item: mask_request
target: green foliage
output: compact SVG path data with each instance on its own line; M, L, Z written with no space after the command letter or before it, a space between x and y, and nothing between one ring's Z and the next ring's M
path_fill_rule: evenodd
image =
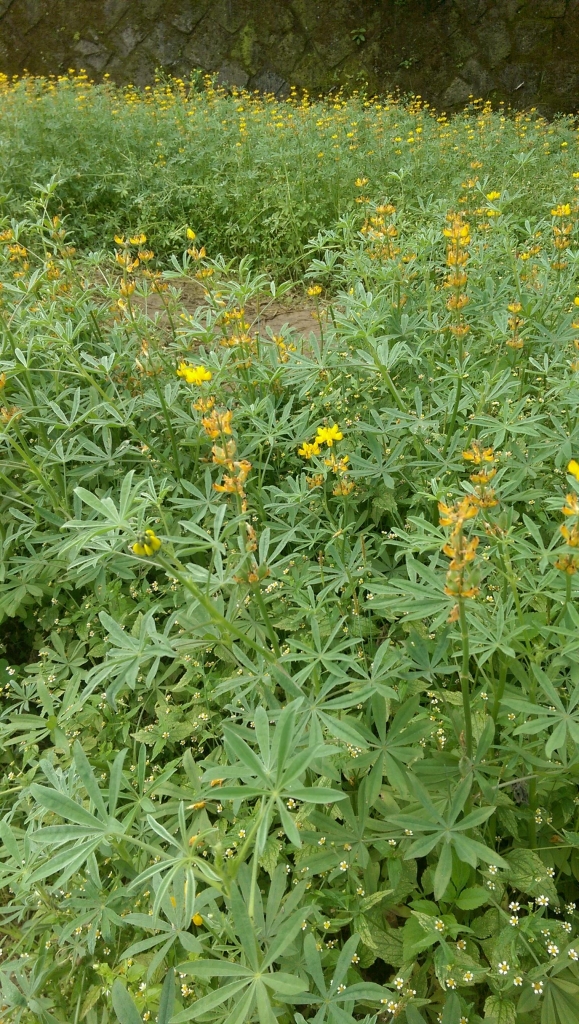
M550 124L533 112L502 119L479 100L452 121L432 111L418 99L406 105L391 95L374 102L360 94L346 100L340 91L321 103L293 93L288 100L265 99L241 90L231 95L196 73L188 80L164 79L146 91L91 84L85 72L52 80L25 78L15 84L0 76L0 144L3 156L0 172L0 193L6 214L20 219L37 183L59 179L49 210L66 218L77 244L96 251L114 232L145 230L154 249L168 257L178 246L188 223L211 252L238 259L248 253L278 276L289 274L299 280L306 263L303 250L310 238L358 209L364 198L378 202L385 189L414 221L429 222L433 203L453 207L465 182L479 177L479 205L485 205L484 193L496 188L517 197L517 216L522 230L526 218L534 219L538 202L550 203L566 187L572 170L576 144L572 119L563 117ZM365 39L361 27L351 34L361 46ZM363 194L354 182L369 178Z
M289 293L245 258L234 265L195 248L184 217L171 260L159 261L140 232L79 254L53 211L63 184L55 179L1 230L0 616L5 656L0 663L0 864L2 951L0 985L3 1019L18 1024L133 1024L137 1021L290 1024L351 1022L573 1024L579 1021L579 946L575 934L579 878L577 557L579 501L578 365L575 354L575 204L573 177L543 204L507 184L499 196L472 179L447 200L411 191L398 171L390 193L367 197L310 241L304 260L317 334L265 330L263 313ZM491 150L523 127L481 114ZM73 85L40 98L64 115ZM197 101L211 110L234 101L219 95ZM180 290L199 292L200 306L186 308Z

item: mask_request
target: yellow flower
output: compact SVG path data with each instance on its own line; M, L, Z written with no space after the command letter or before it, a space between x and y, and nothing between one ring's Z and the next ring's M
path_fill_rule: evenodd
M192 229L188 228L187 227L186 234L188 239L192 241L196 238L196 234L195 233Z
M570 204L559 204L555 207L551 209L551 215L554 217L558 217L569 216L571 213L571 209Z
M325 444L329 447L332 447L335 441L339 441L343 439L343 435L338 426L335 424L329 427L318 427L317 434L314 443L318 445Z
M193 923L198 927L202 925L203 923L203 918L199 913L195 913L192 918Z
M138 234L140 235L133 236L129 238L129 242L133 245L143 245L147 240L147 236L143 233Z
M116 235L114 237L114 241L119 245L123 245L125 244L125 240L124 236Z
M198 366L194 367L184 362L181 362L176 372L178 376L183 377L188 383L200 386L203 382L212 380L212 373L203 366Z
M298 449L298 455L302 456L303 458L308 459L312 458L314 455L318 455L320 451L319 444L317 438L313 443L303 442L302 447Z
M492 201L493 201L500 198L501 197L501 193L497 191L491 191L490 193L486 194L486 196L487 200Z
M368 182L369 179L366 177L358 177L355 182L355 186L361 188L365 186Z
M201 423L207 435L211 438L215 438L222 434L232 435L231 421L233 413L230 409L223 412L213 409L209 416L202 418Z
M579 481L579 464L576 460L572 459L568 464L567 469L568 473L572 474Z
M162 542L151 529L146 529L139 537L137 541L133 544L131 549L133 553L139 556L151 556L160 549Z
M566 494L565 503L561 510L565 516L572 516L579 515L579 498L573 494Z
M307 294L312 297L320 295L322 291L322 287L318 284L311 286L307 289Z

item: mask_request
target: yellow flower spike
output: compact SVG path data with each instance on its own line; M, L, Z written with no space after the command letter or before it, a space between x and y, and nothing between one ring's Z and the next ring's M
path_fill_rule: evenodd
M116 235L114 237L114 241L119 245L125 245L125 240L124 236Z
M487 200L492 201L493 201L500 198L501 197L501 193L497 191L491 191L490 193L486 194L486 196Z
M568 464L567 468L567 472L573 476L579 481L579 464L576 460L572 459Z
M143 233L138 234L140 235L133 236L129 238L130 244L135 245L143 245L147 240L147 236Z
M343 435L338 426L335 424L329 427L318 427L317 434L314 443L318 445L325 444L329 447L332 447L335 441L339 441L343 439Z
M559 204L555 207L551 209L551 215L554 217L558 217L569 216L571 213L571 209L570 204Z
M151 529L147 529L141 534L136 542L132 545L131 549L136 556L145 556L150 557L160 549L162 542Z
M320 295L322 291L322 287L318 284L310 286L307 291L308 296L314 297Z

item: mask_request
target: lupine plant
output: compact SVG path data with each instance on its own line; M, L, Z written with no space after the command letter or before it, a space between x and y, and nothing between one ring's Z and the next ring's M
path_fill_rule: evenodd
M37 192L19 218L5 219L0 236L2 629L0 880L2 1019L17 1024L135 1024L139 1021L283 1024L460 1024L578 1024L579 946L575 905L579 887L579 619L576 608L579 535L579 301L575 284L577 199L570 171L565 191L521 217L517 194L473 174L451 204L390 193L386 184L358 177L359 203L308 245L305 289L315 306L310 335L264 329L263 312L289 292L247 258L235 265L208 250L201 223L185 224L171 260L161 265L142 228L104 238L100 251L79 252L55 209L58 181ZM184 282L200 293L195 310L180 301Z

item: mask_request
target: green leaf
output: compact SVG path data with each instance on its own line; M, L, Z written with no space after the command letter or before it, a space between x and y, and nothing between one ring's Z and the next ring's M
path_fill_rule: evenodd
M461 1014L461 1007L460 1000L456 992L450 992L446 997L442 1016L441 1020L441 1024L458 1024Z
M541 1024L579 1024L579 986L573 983L560 978L550 978L547 982L543 1002Z
M449 884L452 872L452 846L448 843L443 843L440 853L434 876L434 898L437 902L442 899Z
M307 982L303 982L300 978L281 972L276 972L269 974L263 974L262 979L263 983L275 991L283 995L295 995L308 989Z
M165 979L161 993L157 1020L157 1024L168 1024L172 1016L175 998L175 980L173 967L170 969Z
M490 893L481 886L475 886L462 891L455 901L456 906L463 910L469 910L476 909L489 902Z
M358 915L354 920L354 926L364 945L371 949L386 963L396 968L402 965L406 958L403 951L402 935L396 935L397 930L402 933L402 929L392 929L386 930L378 927L363 915Z
M512 887L528 895L533 896L545 895L554 903L558 902L557 892L553 880L547 873L546 867L538 854L531 850L521 849L516 849L505 855L505 859L508 867L508 879Z
M484 1021L490 1024L516 1024L517 1014L515 1003L511 1000L500 995L492 995L486 999L484 1007Z
M131 996L118 977L114 982L112 988L112 1002L115 1013L120 1024L142 1024L142 1018Z

